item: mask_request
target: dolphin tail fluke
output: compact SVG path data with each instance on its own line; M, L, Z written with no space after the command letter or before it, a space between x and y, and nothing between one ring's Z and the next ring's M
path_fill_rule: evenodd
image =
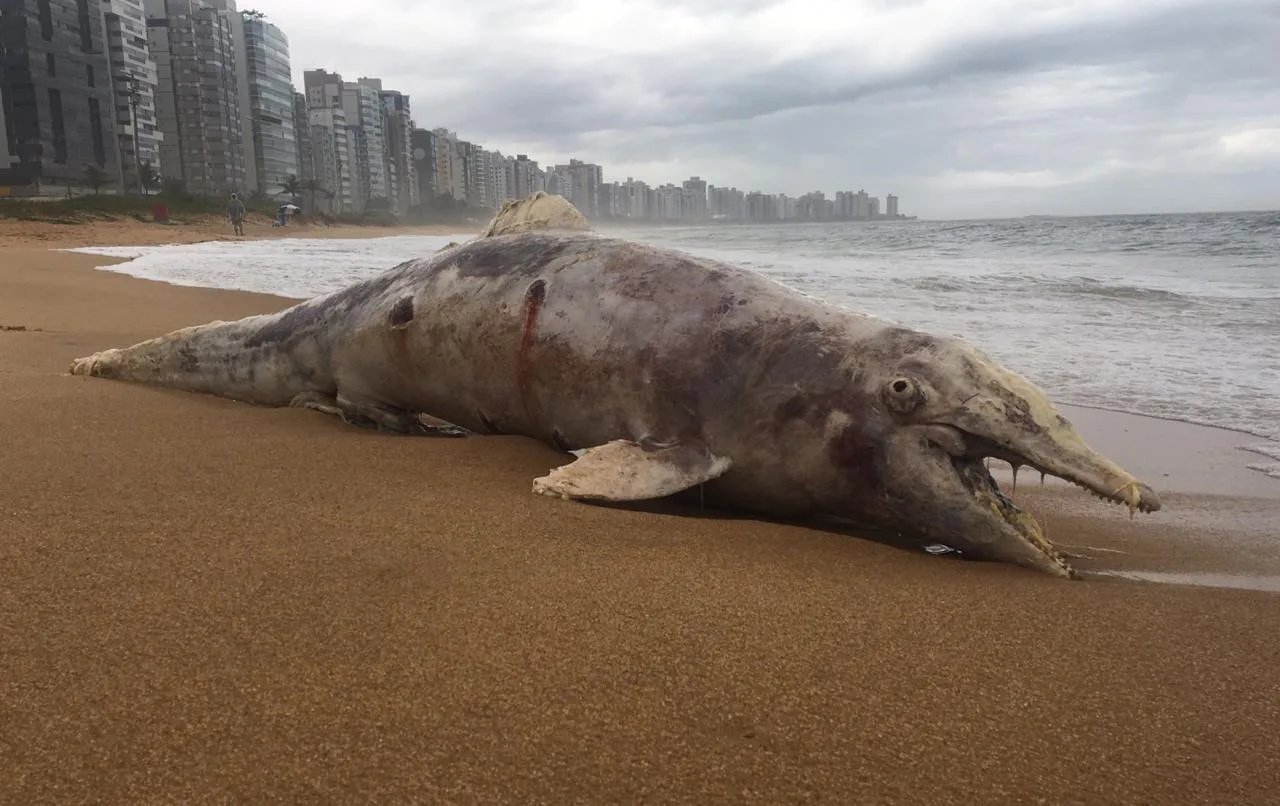
M576 461L553 470L547 475L534 480L533 489L535 493L568 499L614 501L635 501L662 498L713 480L727 471L731 465L731 460L711 454L704 446L682 443L667 447L650 448L628 440L615 440L582 452Z
M72 361L68 371L73 375L102 378L213 394L252 403L283 406L302 389L293 372L258 372L261 367L280 363L282 350L278 344L255 346L247 342L248 336L276 317L263 315L230 322L217 321L177 330L127 347L107 349Z

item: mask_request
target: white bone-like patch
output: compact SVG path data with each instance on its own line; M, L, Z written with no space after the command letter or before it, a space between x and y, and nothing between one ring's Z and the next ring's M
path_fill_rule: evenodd
M77 375L91 376L106 365L120 362L123 357L123 351L117 348L113 348L95 353L89 356L73 360L70 369L70 374Z
M549 194L544 191L538 191L526 197L506 202L489 223L481 238L526 232L545 231L587 231L591 228L584 215L566 199L558 195Z
M552 470L549 474L534 480L533 491L538 494L566 499L629 501L661 498L712 480L727 471L733 463L728 458L714 456L700 446L680 445L649 451L628 440L616 440L584 451L576 461Z
M828 415L825 422L824 433L825 438L829 440L836 437L852 423L852 418L845 412L837 410L833 410Z

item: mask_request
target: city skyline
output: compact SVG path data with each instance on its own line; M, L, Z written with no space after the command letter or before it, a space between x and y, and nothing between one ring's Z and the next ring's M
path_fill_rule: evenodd
M372 199L385 199L400 214L443 194L472 207L491 210L518 187L561 191L591 214L676 219L875 218L907 199L904 212L933 219L1264 208L1280 201L1280 117L1256 111L1209 139L1157 115L1120 140L1132 146L1157 129L1156 149L1141 149L1142 164L1117 157L1114 143L1093 163L1071 170L1031 164L1014 173L984 162L969 139L947 144L971 165L947 167L925 183L912 171L932 158L927 152L894 153L895 143L919 134L865 122L840 133L849 144L846 158L824 151L823 126L791 128L781 145L764 136L780 117L840 106L741 98L742 109L725 111L723 96L673 115L670 84L612 89L633 108L605 121L614 128L592 129L585 119L592 81L569 82L554 100L539 94L567 57L557 50L494 89L462 69L448 79L376 70L395 49L324 48L321 62L309 58L331 33L336 5L319 1L304 19L294 7L268 0L238 10L235 0L5 0L13 8L3 18L21 56L0 86L7 136L0 162L12 182L42 171L44 183L76 182L80 166L94 163L111 185L137 186L144 163L202 193L235 187L277 196L291 176L314 180L319 159L338 197L333 211L360 212ZM1223 0L1218 17L1197 16L1206 6L1196 0L1143 0L1124 13L1059 5L1056 28L1068 45L1086 30L1124 39L1141 23L1176 45L1180 25L1203 22L1207 32L1236 47L1204 71L1209 80L1258 66L1258 44L1243 29L1280 25L1280 15L1258 17L1251 3ZM1059 66L1050 68L995 70L1010 82L1003 97L1047 120L1084 96L1107 98L1111 110L1142 99L1139 85L1091 65ZM1039 146L1033 153L997 137L987 145L1024 158L1076 152L1088 117L1054 137L1007 123ZM562 3L544 0L537 17L515 14L529 43L559 42ZM748 157L726 140L684 149L676 134L711 126L728 119L754 146ZM713 0L644 0L661 19L699 19L717 5ZM910 83L865 94L854 104L866 112L896 93L917 93L914 115L932 116L940 107ZM751 0L724 19L749 34L762 19L781 20L778 3ZM879 17L863 8L890 41L912 42L911 16ZM342 78L322 100L310 100L306 77L317 69ZM1012 12L1011 39L1021 41L1046 20ZM397 13L407 35L435 6L428 2ZM512 86L543 102L537 109L501 103ZM575 19L585 33L617 22L586 13ZM1179 161L1159 149L1168 143L1199 143ZM465 13L450 23L465 43L475 34ZM1239 81L1215 99L1242 108ZM502 116L477 113L479 97L506 110ZM599 45L569 50L586 63L598 57ZM943 0L920 0L944 17L956 8ZM1065 210L1103 192L1107 205ZM1158 190L1162 211L1136 201ZM449 93L465 84L473 90L465 99ZM431 150L416 160L415 138ZM1254 81L1251 98L1272 91ZM969 117L999 109L978 104ZM360 8L367 20L381 0ZM744 54L760 43L747 36ZM800 35L783 25L783 39ZM991 197L1010 209L992 209ZM485 0L490 12L504 4Z
M931 218L1280 208L1280 86L1263 78L1273 74L1280 16L1250 0L1161 0L1022 3L1005 0L878 2L640 0L617 11L600 4L479 2L465 5L371 1L355 6L321 0L304 6L279 0L249 2L291 33L296 71L318 63L343 74L375 75L413 97L418 114L505 153L580 157L658 185L695 175L796 196L816 188L836 191L828 176L900 196L913 214Z
M0 188L5 195L60 195L88 185L96 192L142 192L159 184L208 198L240 194L297 200L309 213L356 214L387 211L404 220L495 210L509 200L543 190L566 197L590 218L657 222L882 220L900 218L898 197L888 193L884 202L864 190L810 191L797 196L715 184L697 174L676 182L650 183L632 176L607 178L604 166L571 155L564 163L509 154L463 138L447 127L414 120L412 97L367 74L350 79L323 67L302 68L301 91L295 84L289 34L258 9L239 9L235 0L106 0L96 7L88 0L10 0L16 7L0 23L16 46L0 87L12 125L7 122Z

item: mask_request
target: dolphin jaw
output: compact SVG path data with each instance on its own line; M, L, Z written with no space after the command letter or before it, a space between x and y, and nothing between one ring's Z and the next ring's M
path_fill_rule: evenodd
M1073 579L1078 578L1078 573L1048 539L1036 519L1016 506L1012 500L1006 496L985 466L984 457L972 453L959 456L952 456L952 464L963 485L969 492L978 507L990 509L993 514L1008 525L1022 543L1034 550L1041 560L1032 564L1037 568L1053 575Z
M1036 519L1016 506L1004 493L987 468L986 459L996 459L1008 463L1016 476L1019 468L1028 467L1083 488L1099 499L1128 507L1131 512L1152 512L1161 508L1161 501L1151 489L1083 445L1078 439L1064 440L1068 455L1056 461L1034 458L953 425L937 423L926 427L924 435L930 444L949 455L953 468L979 507L988 508L1012 528L1023 542L1036 550L1047 562L1036 562L1037 567L1059 576L1077 578L1078 574L1047 538ZM1082 469L1073 469L1072 464L1082 464Z
M1009 464L1015 475L1022 467L1028 467L1046 476L1055 477L1081 488L1103 501L1120 504L1130 509L1131 513L1139 511L1146 513L1158 511L1163 506L1156 493L1149 487L1085 448L1086 454L1093 463L1101 465L1104 472L1074 469L1069 461L1048 461L1031 457L982 437L961 431L967 444L970 455L980 459L993 458Z

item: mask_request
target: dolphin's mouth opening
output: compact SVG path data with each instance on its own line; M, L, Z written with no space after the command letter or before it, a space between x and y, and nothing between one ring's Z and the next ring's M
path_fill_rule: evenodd
M1026 467L1040 473L1042 477L1051 476L1071 483L1103 501L1124 505L1132 511L1152 512L1160 509L1161 504L1156 494L1144 485L1137 483L1125 486L1113 491L1104 491L1083 478L1068 472L1061 472L1043 467L1036 462L1009 449L998 445L990 440L954 428L963 445L963 457L976 459L984 463L988 459L996 459L1009 464L1013 471L1015 488L1019 469Z
M974 498L977 505L985 509L991 509L1005 521L1025 544L1043 556L1049 569L1073 579L1079 575L1063 555L1051 543L1034 517L1020 509L1003 491L986 466L985 457L979 454L967 454L950 458L962 483Z
M1035 518L1018 508L1003 491L988 469L987 459L997 459L1007 463L1013 468L1015 489L1018 468L1029 467L1046 476L1053 476L1081 487L1100 499L1128 506L1132 512L1141 511L1149 512L1160 508L1159 498L1145 485L1135 482L1113 491L1100 488L1097 482L1090 483L1083 473L1072 473L1070 460L1062 461L1063 469L1057 472L988 439L949 425L936 424L928 427L927 438L934 446L948 454L959 479L981 509L992 511L1008 524L1026 546L1035 550L1028 559L1035 565L1051 572L1073 578L1079 576L1064 557L1047 538ZM992 545L986 552L994 554L1004 550Z

